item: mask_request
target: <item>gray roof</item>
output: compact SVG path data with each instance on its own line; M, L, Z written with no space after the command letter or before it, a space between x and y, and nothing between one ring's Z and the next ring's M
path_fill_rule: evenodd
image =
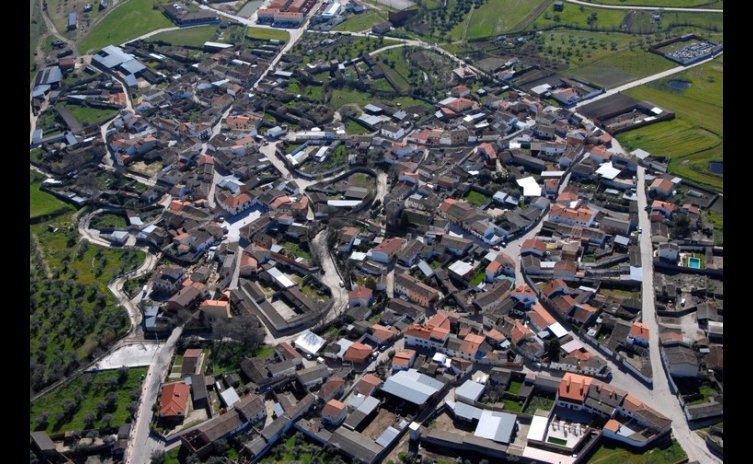
M134 58L130 60L122 63L121 68L130 74L135 74L147 68L146 66Z
M479 420L481 417L482 409L470 405L462 402L448 401L446 403L452 410L455 416L469 421L474 420Z
M304 369L298 372L298 379L303 385L317 379L324 379L328 377L329 373L326 365L318 364L309 368Z
M390 426L376 439L376 443L382 447L386 447L396 439L400 433L400 431L391 426Z
M420 373L414 369L410 369L406 371L401 371L387 379L381 389L386 392L415 404L420 405L424 404L430 397L442 389L443 385L440 381Z
M340 427L333 434L330 443L338 448L346 454L352 457L357 457L362 461L368 464L374 463L381 452L383 448L367 437L359 433Z
M508 413L485 410L483 410L474 434L476 437L488 439L507 444L511 441L515 426L517 416Z
M434 272L430 265L424 260L422 260L418 262L418 266L421 271L425 276L429 277L433 276Z
M42 451L51 450L55 449L54 445L48 434L44 431L31 432L31 437L40 449Z
M470 403L478 400L481 396L484 390L485 386L470 379L467 379L455 392L455 397L457 400L469 402Z
M227 407L229 407L238 402L240 398L235 389L231 387L224 391L220 393L221 398Z
M53 84L60 82L63 78L61 69L57 66L53 66L44 69L41 74L39 80L38 84L42 85L46 85Z

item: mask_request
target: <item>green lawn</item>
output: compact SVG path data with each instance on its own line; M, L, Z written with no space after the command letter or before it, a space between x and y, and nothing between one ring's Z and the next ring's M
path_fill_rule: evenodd
M127 227L127 221L123 216L109 213L105 213L107 214L102 214L95 217L90 224L92 228L99 230L106 228L110 228L121 229Z
M641 464L645 463L658 464L674 464L688 458L678 443L673 440L669 446L664 445L664 448L658 447L648 450L635 450L624 448L615 444L611 441L605 440L587 462L590 464L609 464L613 463L628 464Z
M709 161L723 161L723 57L714 61L652 83L628 90L626 94L632 97L654 103L674 112L677 116L674 120L651 125L621 134L617 137L626 149L642 148L655 155L671 157L669 168L670 172L717 189L723 188L723 176L711 174L708 168ZM668 84L674 80L690 82L690 87L683 91L674 90Z
M312 461L314 456L321 449L318 445L308 442L301 438L300 441L295 435L291 435L283 442L281 442L274 446L260 462L262 464L270 464L282 462L293 462L301 464L308 464ZM296 455L296 444L299 444L299 451ZM321 460L326 462L326 458ZM321 456L323 459L325 456Z
M373 97L366 93L347 88L343 88L341 89L333 89L331 94L330 103L330 107L336 110L347 104L357 104L361 109L373 100Z
M74 210L73 206L60 200L48 193L44 192L39 189L45 177L33 171L30 171L30 218L34 218L66 211L70 211Z
M236 372L239 370L241 361L246 357L253 354L245 351L242 344L231 342L215 342L212 347L209 356L212 362L214 374ZM258 350L263 350L263 347Z
M161 11L152 8L153 0L126 0L111 10L80 43L79 48L81 53L97 50L109 44L119 44L154 30L175 26Z
M723 216L724 215L712 210L706 211L706 220L713 225L714 230L717 232L723 232Z
M217 27L213 25L204 26L181 29L161 33L146 39L150 42L162 41L170 43L174 45L202 46L206 41L211 41L215 34Z
M300 257L307 261L311 262L312 257L310 251L301 247L299 243L294 242L290 241L286 241L278 243L288 251L295 257Z
M127 370L127 377L119 379L119 370L104 371L97 373L84 373L63 386L52 391L31 404L30 419L30 430L45 430L49 433L63 431L85 429L85 417L90 413L98 415L93 424L95 428L103 425L103 415L110 415L112 425L117 426L126 423L131 415L128 409L130 403L137 401L141 391L142 377L147 372L147 368L134 368ZM100 408L102 415L97 414L97 403L104 402L107 392L114 392L118 398L110 408ZM79 404L70 409L71 413L66 416L64 412L64 403ZM47 421L41 423L37 420L46 413Z
M61 106L71 112L78 122L85 126L88 125L98 125L113 117L118 113L118 109L104 108L97 108L73 104L65 102Z
M489 202L491 198L479 192L474 190L470 190L463 198L470 204L476 207L480 207L485 204Z
M267 345L262 345L255 351L254 355L255 357L264 358L264 359L268 358L272 358L275 354L274 347Z
M382 11L370 10L351 17L342 23L340 23L331 30L338 31L360 32L368 29L369 30L375 25L387 20L386 16Z
M472 10L470 20L465 35L465 40L471 40L503 34L522 28L517 25L525 22L526 18L542 3L549 3L549 0L487 0L480 8ZM456 27L465 27L465 21Z
M276 40L283 41L287 42L290 37L289 33L285 30L277 29L273 29L253 27L247 27L247 37L256 39L265 40Z

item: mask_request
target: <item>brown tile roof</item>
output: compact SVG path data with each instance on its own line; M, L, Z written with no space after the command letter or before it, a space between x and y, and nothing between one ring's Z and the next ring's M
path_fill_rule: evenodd
M594 379L590 377L580 375L571 373L566 373L560 382L559 389L559 396L560 398L576 402L581 402L585 399L589 387Z
M189 397L190 387L186 384L182 382L169 384L164 386L162 392L160 399L160 416L167 417L179 416L185 414L187 407Z

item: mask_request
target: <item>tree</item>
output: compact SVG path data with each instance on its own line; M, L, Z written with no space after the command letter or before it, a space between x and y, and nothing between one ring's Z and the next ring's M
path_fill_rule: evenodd
M228 450L229 446L226 439L220 439L216 441L215 440L214 445L216 453L220 455L224 455Z
M560 341L556 338L548 342L547 352L548 354L549 360L555 362L559 360L560 352Z
M117 379L118 383L122 385L128 378L128 368L124 366L121 366L118 370L118 374Z
M85 428L89 428L93 427L96 418L95 414L91 412L87 412L84 417L84 424Z
M154 450L151 455L150 464L163 464L165 461L165 452L161 450Z
M678 238L683 238L687 237L690 233L690 220L687 214L679 213L675 215L673 224L671 229L673 237Z

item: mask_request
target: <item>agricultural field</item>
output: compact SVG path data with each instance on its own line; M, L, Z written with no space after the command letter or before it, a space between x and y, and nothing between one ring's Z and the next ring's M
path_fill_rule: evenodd
M247 37L255 39L266 40L277 40L286 42L291 38L288 32L284 30L264 28L252 27L247 27Z
M572 67L572 75L590 82L609 88L616 87L643 77L667 70L675 66L672 62L655 54L639 49L635 49L615 52L581 66Z
M90 125L98 125L114 117L118 113L118 109L108 108L98 108L72 104L66 102L61 105L61 107L67 109L76 119L80 123L85 126Z
M666 156L671 158L669 171L692 180L720 190L723 186L723 177L710 173L708 165L711 161L723 161L723 57L714 61L658 81L629 90L625 94L637 99L650 101L674 112L677 116L674 120L651 125L618 135L618 139L628 149L642 148L658 156Z
M213 25L209 25L175 30L160 33L150 37L146 40L149 42L163 41L178 46L201 46L206 42L212 40L215 36L217 27Z
M579 5L566 4L562 12L557 12L553 11L552 7L547 7L541 14L529 27L530 30L540 29L559 26L564 27L574 27L588 29L595 31L619 31L625 19L626 14L626 10L614 10L599 8L587 7Z
M472 10L469 19L455 26L451 33L453 39L473 40L486 37L492 37L503 34L524 29L527 24L534 19L549 2L548 0L486 0L483 5Z
M75 216L73 211L43 222L30 225L30 350L33 354L30 361L31 389L36 391L71 373L78 365L105 349L114 340L126 332L130 324L125 310L117 305L106 285L115 277L137 267L144 261L144 253L137 250L117 250L93 245L79 238L76 228Z
M153 0L127 0L113 8L101 21L97 23L88 35L79 43L79 49L81 53L97 50L109 44L118 44L135 38L151 31L163 28L174 27L173 23L167 19L161 11L153 8ZM128 24L128 27L120 27L121 24Z
M123 216L109 213L105 213L97 216L90 222L90 227L95 229L100 230L107 228L125 228L127 225L126 219Z
M341 62L350 60L378 49L387 46L397 43L396 41L382 37L375 38L369 37L357 37L346 35L336 35L311 32L307 32L292 49L292 53L302 55L304 64L325 60L337 59Z
M369 10L368 11L351 17L345 21L332 28L333 31L339 31L360 32L365 30L369 30L375 25L387 20L387 15L381 11Z
M126 423L135 409L141 392L141 385L148 368L133 368L104 371L97 373L84 373L62 386L46 394L38 400L31 403L30 418L30 429L35 430L44 430L51 433L73 430L83 430L108 426L118 426Z
M679 444L673 440L669 446L658 447L648 450L632 450L617 445L613 442L605 440L587 462L589 464L605 464L618 462L624 464L636 464L649 462L653 464L674 464L687 459L687 456Z
M44 176L33 171L30 171L30 218L35 218L74 210L73 206L58 199L52 195L40 190L41 183L44 179Z

